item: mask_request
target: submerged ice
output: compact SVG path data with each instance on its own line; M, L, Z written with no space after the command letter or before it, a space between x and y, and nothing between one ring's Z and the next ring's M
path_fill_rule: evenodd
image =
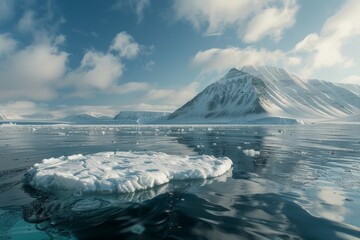
M41 163L35 164L28 172L26 176L26 181L33 187L39 190L50 192L65 191L84 192L127 193L150 188L167 183L172 180L203 179L218 177L232 168L232 161L226 157L218 158L206 155L198 156L187 156L171 155L159 152L132 152L104 152L88 155L79 155L64 156L57 158L44 159Z

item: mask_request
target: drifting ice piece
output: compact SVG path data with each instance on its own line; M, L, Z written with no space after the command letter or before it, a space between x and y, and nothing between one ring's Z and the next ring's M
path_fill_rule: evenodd
M228 157L216 158L208 155L196 156L188 156L170 155L159 152L103 152L89 155L78 155L64 156L57 158L44 159L42 163L36 164L28 171L26 178L29 184L37 189L48 192L68 191L83 192L127 193L150 188L167 183L172 180L203 179L216 177L221 175L231 169L232 161Z

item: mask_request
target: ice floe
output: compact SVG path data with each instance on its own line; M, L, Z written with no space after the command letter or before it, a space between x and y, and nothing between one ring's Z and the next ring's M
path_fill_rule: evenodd
M258 155L260 155L260 151L256 151L253 149L246 149L242 151L244 152L243 153L249 156L253 156L251 157Z
M64 156L57 158L44 159L41 163L35 164L27 173L25 179L29 185L39 190L50 192L66 191L81 192L128 193L151 188L167 183L173 180L204 179L218 177L232 168L232 162L229 158L225 157L218 158L206 155L196 156L171 155L159 152L130 152L104 152L88 155L79 155Z

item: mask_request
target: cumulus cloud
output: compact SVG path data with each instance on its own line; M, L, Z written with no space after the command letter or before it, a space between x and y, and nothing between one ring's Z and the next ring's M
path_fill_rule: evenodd
M93 88L101 90L107 89L116 83L118 78L122 76L123 70L123 65L120 60L115 55L109 54L93 51L88 51L84 56L78 69L70 72L67 76L67 81L76 86L80 89L87 88Z
M310 74L315 70L323 68L327 68L337 66L344 68L352 66L354 64L354 60L350 57L343 55L343 48L349 43L351 39L360 35L360 25L357 23L360 22L360 2L357 0L347 0L338 12L328 19L323 26L320 33L312 33L307 36L295 46L294 51L299 54L303 54L306 59L306 64L303 71L308 74Z
M67 87L68 97L90 97L97 91L106 92L116 94L122 94L135 91L141 91L149 89L148 84L132 82L120 85L118 83L123 74L124 68L124 59L134 58L140 51L140 47L128 33L120 32L114 39L107 52L103 52L94 50L88 50L84 55L78 67L73 69L69 69L68 62L70 54L61 50L61 46L65 41L65 37L60 35L49 38L43 37L40 42L38 39L28 46L21 48L17 48L17 42L8 34L0 34L0 99L8 99L50 100L57 97L58 91Z
M4 104L0 104L0 115L7 118L8 119L21 119L23 115L28 115L33 114L45 109L31 101L13 101Z
M276 40L280 39L284 30L293 26L295 22L295 17L298 7L294 1L285 1L283 7L281 8L274 7L266 8L258 13L250 22L247 27L243 40L249 43L256 42L261 39L267 35L272 37Z
M92 50L87 51L83 57L80 66L73 70L68 71L65 77L65 85L75 87L75 91L68 96L69 97L77 96L80 97L90 97L94 91L99 90L110 93L123 94L135 91L140 91L145 90L148 86L147 84L138 82L132 82L121 85L118 85L118 81L122 77L124 69L123 59L134 59L141 51L140 46L132 37L132 36L125 32L120 32L113 39L108 52L103 52Z
M222 1L214 0L209 0L205 3L201 0L175 0L173 6L176 20L184 20L190 22L196 30L203 32L207 35L220 35L228 28L235 30L241 39L247 42L255 42L266 36L269 36L279 40L284 30L290 27L294 24L298 7L295 0L241 0L243 1L233 0Z
M140 52L140 48L139 44L135 42L131 35L130 35L125 32L119 32L113 40L109 50L113 51L118 52L120 56L125 58L132 59L136 57L139 53Z
M57 85L62 79L67 69L68 53L60 49L60 45L65 41L64 35L57 35L50 31L57 21L52 21L52 18L46 19L51 9L48 8L41 19L35 17L35 12L31 10L25 10L15 26L18 31L22 33L31 33L33 38L31 42L27 45L18 43L10 34L6 33L0 35L0 99L5 99L10 100L17 99L40 100L49 100L57 97ZM6 0L0 2L0 8L3 9L10 4ZM23 7L29 6L26 1Z
M192 60L192 64L197 67L201 67L204 73L218 71L218 72L226 70L230 68L237 67L239 68L245 65L268 65L288 67L289 66L295 66L301 63L301 59L298 58L280 50L270 51L266 49L256 49L252 47L242 48L232 47L222 49L218 48L214 48L203 51L199 51Z
M18 50L0 62L0 82L1 86L0 91L0 99L11 99L24 98L38 100L47 100L52 99L56 96L55 85L61 78L65 72L68 55L66 52L60 50L55 46L48 43L37 43Z

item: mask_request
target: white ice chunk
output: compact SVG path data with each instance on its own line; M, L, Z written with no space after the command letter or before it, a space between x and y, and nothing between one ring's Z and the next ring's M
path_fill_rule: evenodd
M260 151L256 151L253 149L245 149L247 150L243 150L243 153L247 155L252 157L258 155L260 155Z
M45 159L40 163L34 165L28 172L28 183L35 188L41 190L49 192L54 192L67 190L77 192L104 192L109 193L113 192L122 193L127 193L150 188L167 183L172 180L203 179L218 177L232 168L232 161L226 157L217 158L212 156L205 155L199 156L189 156L169 155L165 153L157 152L102 152L84 156L80 154L64 157Z

